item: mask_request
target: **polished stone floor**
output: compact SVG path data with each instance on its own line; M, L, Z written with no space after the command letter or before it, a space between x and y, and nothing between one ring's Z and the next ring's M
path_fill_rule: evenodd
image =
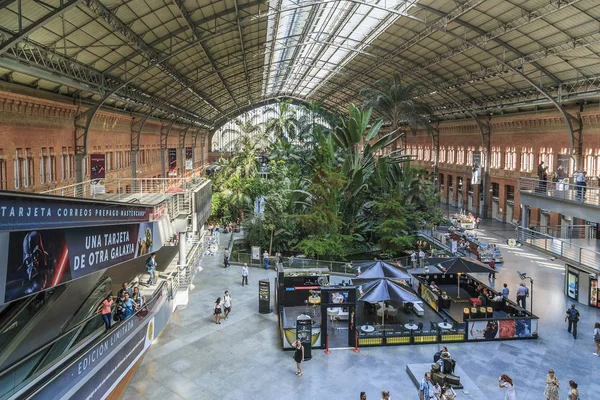
M222 268L220 253L216 258L204 259L202 272L197 275L188 306L179 308L173 315L169 324L150 348L127 390L123 399L169 400L174 399L316 399L358 399L360 391L366 391L369 399L380 399L381 390L389 390L393 399L417 399L417 390L405 370L406 364L430 362L439 345L405 346L363 349L357 354L348 349L333 350L328 356L321 350L313 351L313 359L303 363L304 376L297 378L291 352L283 352L275 314L262 315L258 313L258 279L269 277L272 282L276 272L250 269L249 286L241 287L240 267ZM499 289L505 281L511 290L510 298L514 299L519 280L516 271L525 272L534 279L533 310L540 318L540 339L532 340L450 344L450 351L462 369L485 396L459 391L459 399L504 400L504 391L497 386L497 377L504 373L512 377L516 384L517 399L543 399L546 371L553 368L561 382L560 398L566 398L569 379L579 382L582 399L596 399L600 390L600 358L593 356L592 324L600 320L600 311L580 304L581 319L577 341L567 333L564 312L571 303L563 293L564 272L561 263L527 248L508 248L506 239L514 236L514 227L491 220L481 222L478 237L501 246L506 262L499 270L494 285ZM212 318L212 306L217 296L222 296L224 290L229 290L233 300L233 309L229 320L217 325Z

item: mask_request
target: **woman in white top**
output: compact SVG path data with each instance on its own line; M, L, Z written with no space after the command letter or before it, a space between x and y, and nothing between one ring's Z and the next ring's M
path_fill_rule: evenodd
M600 322L596 322L594 327L594 331L593 335L595 344L595 353L592 353L596 356L599 356L600 352Z
M505 374L503 374L503 375L499 377L498 384L499 382L499 387L507 389L506 390L505 400L516 400L516 395L514 386L513 382L511 378Z

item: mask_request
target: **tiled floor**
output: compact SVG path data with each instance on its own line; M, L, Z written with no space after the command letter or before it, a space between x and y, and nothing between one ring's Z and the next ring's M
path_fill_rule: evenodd
M275 272L256 269L250 271L250 286L240 287L240 267L221 268L220 255L203 263L204 270L197 275L188 306L177 309L168 325L149 350L125 394L124 399L170 400L175 399L344 399L357 399L360 391L366 391L369 399L379 399L381 390L390 390L393 399L417 399L417 392L405 369L406 364L430 362L439 345L406 346L362 349L358 354L348 350L335 350L328 356L320 350L313 351L313 359L303 364L304 375L297 378L291 352L282 352L276 314L262 315L258 313L258 280L267 277L273 280ZM540 317L540 338L536 340L451 344L449 349L462 369L484 394L486 400L502 400L505 392L497 386L497 377L505 372L515 380L518 399L543 399L546 371L553 368L561 382L561 398L566 398L569 378L580 383L580 394L583 399L597 398L600 391L600 358L593 356L592 324L600 320L600 311L579 304L581 319L577 341L567 333L563 315L570 302L563 293L564 272L561 263L526 248L508 248L505 240L515 234L512 227L493 221L483 221L478 237L501 246L506 262L499 270L494 286L499 289L506 281L514 298L519 279L516 270L525 272L535 279L533 312ZM213 302L228 289L233 299L233 310L229 320L217 326L211 316ZM479 399L483 397L459 392L459 399Z

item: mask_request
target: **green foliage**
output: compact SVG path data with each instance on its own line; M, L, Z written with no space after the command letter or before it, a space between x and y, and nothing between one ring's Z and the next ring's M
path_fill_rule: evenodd
M253 127L246 122L235 127L242 133L230 159L220 161L222 169L218 172L213 185L213 216L224 219L242 219L248 246L258 246L275 251L297 251L314 258L343 259L352 254L378 247L387 254L397 255L414 244L414 232L424 222L443 222L443 215L436 205L438 200L427 172L411 168L408 157L397 152L385 155L377 154L395 141L398 132L382 132L382 120L373 121L373 106L379 115L388 116L382 107L390 104L381 95L378 102L374 101L363 111L351 103L346 116L325 112L319 103L308 106L313 113L298 119L288 100L276 104L277 115L261 127ZM396 119L410 128L422 123L428 108L405 98L416 88L403 86L398 82L392 84L388 94L395 104ZM259 159L261 153L270 159L267 179L261 178ZM263 214L254 214L254 200L264 195L265 205ZM264 153L264 142L252 136L271 137L271 143ZM363 94L375 94L374 89ZM404 112L404 118L396 117Z

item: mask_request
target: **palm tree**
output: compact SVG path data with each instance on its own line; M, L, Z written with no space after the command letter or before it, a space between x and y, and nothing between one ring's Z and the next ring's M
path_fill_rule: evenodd
M267 121L265 130L267 134L272 135L275 140L279 138L290 141L295 141L298 130L298 122L295 110L290 100L283 100L277 102L274 106L265 109L265 112L274 116Z
M372 108L383 117L385 121L391 123L391 131L396 134L396 138L401 137L402 143L401 148L405 149L405 142L406 128L410 129L414 135L419 126L428 128L431 112L431 108L426 104L415 100L416 96L416 89L423 85L419 82L404 85L401 81L400 76L397 72L390 78L376 81L372 87L364 88L359 92L365 97L364 108ZM393 150L397 150L395 139L393 145Z
M265 132L263 124L255 122L256 116L249 119L247 115L243 118L238 118L234 120L234 126L229 128L223 129L221 133L222 138L228 137L228 141L223 144L224 149L227 148L233 151L239 151L241 146L246 144L248 142L252 143L253 147L258 147L262 149L267 148L270 142L270 141Z

